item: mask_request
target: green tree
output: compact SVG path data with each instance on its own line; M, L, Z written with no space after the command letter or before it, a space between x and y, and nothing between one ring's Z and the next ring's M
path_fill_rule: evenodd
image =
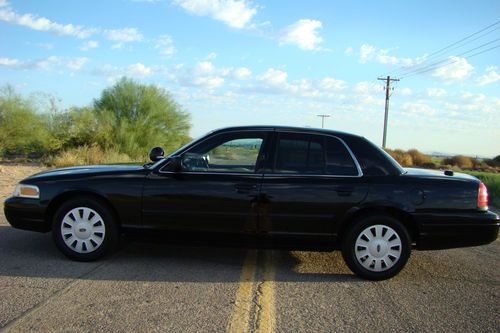
M145 85L139 84L130 79L122 78L113 86L104 90L99 99L94 101L94 110L98 123L98 130L95 137L99 144L105 148L114 148L133 157L144 156L152 146L163 146L166 151L172 151L189 140L188 132L190 127L189 114L178 105L167 91L154 85Z
M40 156L49 152L57 148L57 143L48 129L48 117L43 114L37 113L36 108L31 100L23 97L16 93L11 86L6 86L0 89L0 156L11 155L36 155Z

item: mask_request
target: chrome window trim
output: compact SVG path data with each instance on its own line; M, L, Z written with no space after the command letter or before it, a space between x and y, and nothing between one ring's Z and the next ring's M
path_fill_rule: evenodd
M339 140L344 146L346 148L354 163L358 172L358 175L332 175L324 174L312 175L315 176L332 176L336 178L342 177L351 178L358 178L363 176L363 172L357 159L350 148L343 139L337 136L326 133L322 133L320 134L316 133L312 133L304 131L297 131L279 130L279 129L275 131L278 133L284 133L303 134L321 136L327 136ZM295 174L277 173L273 173L273 175L293 175Z
M254 176L277 177L313 177L317 178L321 177L326 178L358 178L363 177L363 172L357 159L350 148L343 139L337 136L326 133L312 133L305 131L296 131L284 130L273 128L275 129L253 129L237 130L220 133L210 136L194 145L190 150L196 147L206 141L216 136L231 133L254 132L266 132L302 134L321 136L328 136L339 140L344 146L354 162L359 175L341 175L319 174L305 174L273 173L268 173L264 172L260 173L222 172L201 172L185 171L181 173L184 174L211 175L224 175L245 176L249 176L256 175ZM158 172L164 174L175 174L178 172L166 171L162 170L171 163L168 162L160 168Z

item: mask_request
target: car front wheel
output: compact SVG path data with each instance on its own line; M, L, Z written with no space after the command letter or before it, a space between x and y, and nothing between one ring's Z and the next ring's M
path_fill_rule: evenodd
M55 214L52 229L53 238L59 250L69 258L74 260L83 261L91 261L96 260L115 248L118 238L118 234L117 229L113 215L108 207L102 202L96 198L86 197L82 197L72 199L62 204Z
M406 229L402 223L396 219L390 216L380 215L372 215L364 218L358 221L348 230L344 237L342 247L342 252L345 262L354 273L363 278L371 280L382 280L390 278L398 274L404 267L410 255L411 249L411 245L410 238Z

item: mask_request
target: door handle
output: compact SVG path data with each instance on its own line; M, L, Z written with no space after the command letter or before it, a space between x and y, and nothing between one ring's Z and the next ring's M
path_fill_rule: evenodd
M237 193L243 194L247 194L251 192L253 190L257 189L257 185L255 184L236 184L235 187Z
M335 189L337 190L336 191L339 196L350 196L354 190L352 187L339 187Z

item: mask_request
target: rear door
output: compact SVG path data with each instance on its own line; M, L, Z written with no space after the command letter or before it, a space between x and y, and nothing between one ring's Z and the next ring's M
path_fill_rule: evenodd
M291 235L332 236L335 224L344 214L351 207L364 199L367 189L362 183L361 170L344 142L337 137L317 134L277 131L274 148L274 160L264 176L261 191L261 207L262 216L259 226L259 231L275 235Z

